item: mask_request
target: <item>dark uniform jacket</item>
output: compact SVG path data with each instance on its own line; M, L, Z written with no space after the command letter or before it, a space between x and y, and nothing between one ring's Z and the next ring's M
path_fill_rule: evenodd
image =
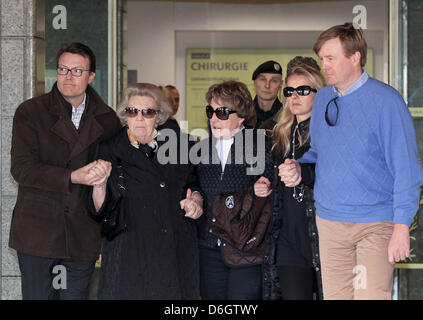
M263 111L259 106L258 104L258 100L257 95L254 99L254 104L257 117L257 120L255 128L260 128L268 130L272 130L277 121L276 116L277 118L277 114L282 108L282 104L278 98L276 98L272 106L271 110L267 111Z
M89 85L87 89L86 112L78 131L72 122L65 103L55 84L51 92L26 101L19 106L14 116L11 155L11 174L19 185L17 200L12 217L9 246L19 252L41 257L54 258L70 258L78 260L89 260L96 259L100 251L100 237L98 225L88 217L85 208L88 186L70 183L71 172L93 161L98 143L109 138L117 132L121 126L115 112L105 104L99 95Z

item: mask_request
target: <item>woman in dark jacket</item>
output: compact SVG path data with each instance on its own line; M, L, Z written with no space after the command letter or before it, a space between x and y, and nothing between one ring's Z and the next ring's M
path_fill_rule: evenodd
M98 299L199 299L199 271L197 233L195 221L202 213L202 195L194 190L195 184L194 168L188 163L172 162L172 154L166 155L166 151L179 150L179 139L172 129L165 133L155 130L156 126L165 122L171 111L170 107L156 85L138 83L130 86L125 90L123 99L116 112L126 126L112 139L100 145L98 158L103 160L95 168L97 175L112 174L105 185L98 185L93 188L91 200L89 204L91 213L95 217L112 208L114 204L113 192L116 188L118 170L117 165L122 165L125 188L123 201L126 230L111 240L103 239L101 270ZM169 138L165 143L162 136L170 134Z
M204 194L204 203L205 213L200 220L200 263L201 295L203 299L214 299L218 300L229 299L260 299L262 294L261 273L261 254L242 252L234 249L234 243L227 242L215 233L213 227L217 221L214 212L215 208L222 207L231 210L237 210L240 200L245 198L242 194L250 189L252 195L254 183L260 175L271 175L271 158L269 153L265 151L265 134L258 135L256 130L250 129L254 126L256 117L253 102L248 89L245 84L235 81L227 81L211 86L206 95L207 103L206 111L212 134L209 138L201 141L196 146L201 152L201 161L196 167L201 189Z
M268 196L272 191L273 213L272 218L265 241L264 280L264 299L296 299L300 300L313 299L313 292L317 292L317 298L322 298L317 228L315 222L315 212L313 196L314 172L314 167L309 165L303 169L303 182L295 188L286 187L279 177L278 167L287 158L299 159L309 148L310 144L309 125L314 97L317 91L325 85L325 81L315 60L311 58L297 57L289 62L283 93L286 99L284 108L273 131L274 144L272 148L272 154L275 166L272 184L270 189L270 182L262 177L255 186L255 191L257 196Z

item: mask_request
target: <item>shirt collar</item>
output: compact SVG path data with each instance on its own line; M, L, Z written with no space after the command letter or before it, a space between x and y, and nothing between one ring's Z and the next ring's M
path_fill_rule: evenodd
M363 85L365 84L369 77L365 69L362 69L362 73L360 77L349 87L347 89L344 94L344 96L350 94L358 89ZM340 97L342 96L340 92L337 90L335 86L333 86L333 89L336 94Z
M72 106L72 111L73 113L77 111L75 110L79 110L80 107L83 110L85 108L86 100L86 94L84 94L84 98L81 104L75 108L76 107Z
M222 141L226 144L230 142L232 144L234 140L235 136L236 136L242 132L245 128L242 124L241 126L235 133L231 138L226 139L216 138L212 135L213 139L217 140L216 143L216 145L221 142L218 141Z

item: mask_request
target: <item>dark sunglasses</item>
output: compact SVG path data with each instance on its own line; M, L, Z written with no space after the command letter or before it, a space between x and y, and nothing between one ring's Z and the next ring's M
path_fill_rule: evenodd
M283 93L285 97L291 97L295 90L299 96L306 96L313 92L317 93L317 90L307 85L302 85L304 86L299 86L296 88L290 87L286 87L283 89Z
M150 119L155 117L155 116L161 111L150 108L144 109L141 110L133 107L126 107L125 110L127 116L132 118L137 116L140 111L144 118Z
M329 101L326 107L325 116L326 123L330 126L332 126L332 127L336 125L338 118L339 108L337 102L338 97L335 97ZM336 110L336 115L333 117L331 117L335 119L332 121L329 116L329 107L333 101L334 106L335 104ZM333 112L332 113L333 115Z
M232 113L236 113L236 111L231 110L227 107L220 107L215 110L209 105L207 106L206 107L206 114L208 119L210 119L212 118L214 113L215 113L217 118L221 120L228 120L230 114Z

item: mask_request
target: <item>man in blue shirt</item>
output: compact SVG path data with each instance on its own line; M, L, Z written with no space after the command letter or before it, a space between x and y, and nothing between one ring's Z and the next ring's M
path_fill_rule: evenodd
M314 190L322 269L323 293L325 299L392 299L393 265L409 256L409 227L419 206L419 188L423 183L423 174L418 161L415 132L411 116L401 96L395 89L369 76L363 68L366 62L367 45L361 30L355 30L350 22L329 29L322 33L313 48L322 62L322 69L330 85L318 91L314 101L310 127L311 148L298 162L289 159L279 167L279 174L287 187L292 187L306 181L309 177L301 176L301 167L315 162L316 173Z

